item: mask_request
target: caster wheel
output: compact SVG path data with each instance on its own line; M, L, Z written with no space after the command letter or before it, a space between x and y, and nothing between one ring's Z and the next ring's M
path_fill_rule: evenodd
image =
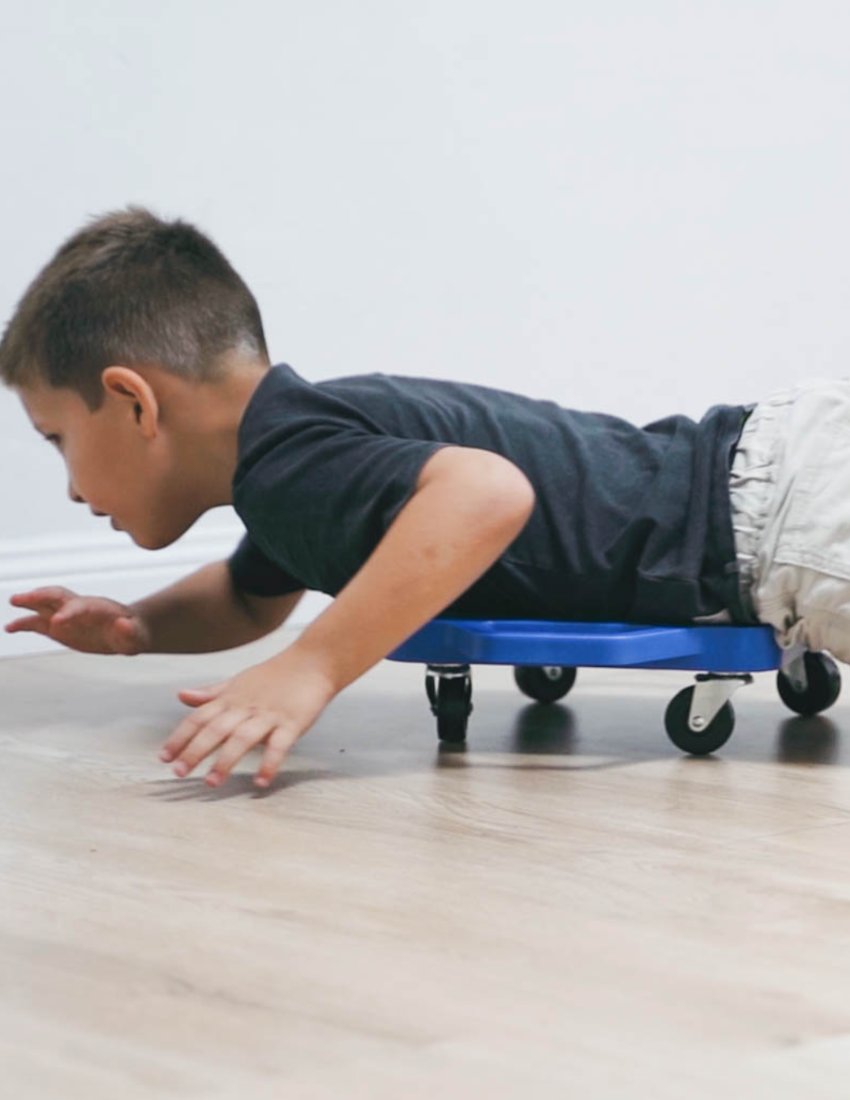
M555 666L515 666L514 671L515 682L524 694L537 701L545 703L553 702L565 696L571 689L575 683L577 672L576 668Z
M804 655L804 663L808 686L804 692L798 692L785 672L780 669L777 673L777 688L782 701L792 710L801 715L813 715L819 713L833 705L838 698L841 688L841 674L835 662L826 653L806 651Z
M677 693L669 704L665 713L665 725L667 733L673 743L684 752L695 755L706 755L718 750L729 738L734 728L735 718L733 707L729 701L725 703L709 725L703 731L693 731L687 723L695 690L693 685Z
M473 709L471 701L471 675L461 676L439 676L427 675L426 680L426 688L431 704L432 712L437 716L437 731L440 742L459 743L465 741L469 715Z

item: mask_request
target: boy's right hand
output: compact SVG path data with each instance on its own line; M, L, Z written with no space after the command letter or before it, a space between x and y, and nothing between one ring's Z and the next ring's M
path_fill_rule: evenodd
M62 586L50 586L10 597L10 604L37 612L31 616L15 620L5 626L6 633L27 630L45 635L62 644L82 652L133 655L144 652L149 642L148 632L143 620L129 607L107 598L80 596Z

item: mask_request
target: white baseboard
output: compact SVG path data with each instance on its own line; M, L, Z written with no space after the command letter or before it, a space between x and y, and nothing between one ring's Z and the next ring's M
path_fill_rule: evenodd
M229 557L239 540L242 531L231 526L190 532L172 546L154 552L140 548L128 536L67 534L20 540L0 540L0 627L28 614L28 610L9 604L11 595L50 585L61 585L81 594L102 596L128 603L168 586L207 563ZM66 647L43 635L29 631L7 633L0 628L0 659L62 650ZM313 620L331 601L331 597L319 592L308 592L293 613L288 625L303 625Z

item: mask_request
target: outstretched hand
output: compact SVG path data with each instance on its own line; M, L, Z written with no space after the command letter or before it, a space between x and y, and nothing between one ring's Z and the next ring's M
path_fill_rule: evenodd
M205 780L209 786L220 786L243 756L260 743L266 746L254 782L259 786L268 786L280 767L289 749L312 725L336 693L327 675L294 645L288 650L225 681L194 689L182 689L177 693L181 701L197 709L182 721L165 743L160 753L161 761L174 761L173 771L180 777L188 775L201 761L220 747L220 751Z

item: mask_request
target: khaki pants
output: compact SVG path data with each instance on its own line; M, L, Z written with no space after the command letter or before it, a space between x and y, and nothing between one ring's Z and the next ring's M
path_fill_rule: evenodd
M778 645L787 651L782 664L804 650L827 650L841 662L850 663L850 377L837 379L821 378L777 391L756 405L744 427L731 464L729 488L741 593L744 605L760 622L773 625Z

